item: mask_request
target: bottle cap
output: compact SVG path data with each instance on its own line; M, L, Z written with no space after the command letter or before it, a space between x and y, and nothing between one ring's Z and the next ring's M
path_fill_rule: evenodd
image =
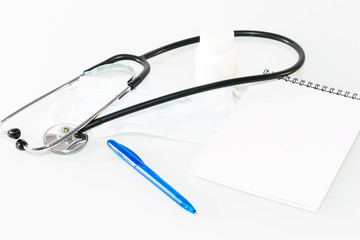
M202 29L200 35L200 42L201 46L209 51L216 53L219 52L225 51L229 49L233 46L234 42L234 32L230 27L223 25L212 25Z

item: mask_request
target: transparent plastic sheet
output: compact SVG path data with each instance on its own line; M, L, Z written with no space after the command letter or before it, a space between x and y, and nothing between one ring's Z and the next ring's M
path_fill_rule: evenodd
M232 87L225 88L211 91L176 100L143 110L106 123L88 131L90 139L100 139L125 133L132 133L152 135L177 140L202 144L206 144L234 108L237 102L239 93L235 91ZM124 79L103 77L92 77L84 76L80 80L76 87L64 93L61 97L67 99L66 106L61 99L55 100L50 115L51 122L58 123L60 119L64 122L78 124L100 108L116 94L127 86L125 76ZM107 114L144 101L170 93L168 89L162 89L156 88L148 84L143 83L134 90L130 91L125 97L111 105L108 109L103 112L100 117ZM62 113L69 112L67 116Z

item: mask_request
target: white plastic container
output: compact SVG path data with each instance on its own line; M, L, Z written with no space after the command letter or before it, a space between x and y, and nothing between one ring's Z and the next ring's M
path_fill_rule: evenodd
M195 85L201 85L231 78L237 77L237 73L238 55L237 50L234 44L234 31L230 27L222 25L212 25L202 29L200 35L200 43L196 50L196 61L195 59L196 68Z

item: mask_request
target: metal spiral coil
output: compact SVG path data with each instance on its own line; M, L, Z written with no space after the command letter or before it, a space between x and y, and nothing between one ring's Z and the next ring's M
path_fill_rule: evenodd
M360 100L360 98L357 93L352 93L349 91L345 91L331 87L329 88L328 86L315 83L294 77L288 75L277 79L281 80L285 80L286 82L290 82L294 84L296 84L324 92L341 96L357 100ZM272 72L268 69L263 70L263 74L269 74Z

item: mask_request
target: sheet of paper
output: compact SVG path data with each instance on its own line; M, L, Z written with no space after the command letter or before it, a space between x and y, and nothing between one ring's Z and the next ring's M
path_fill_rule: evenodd
M319 208L360 130L360 101L347 98L327 93L290 83L282 80L272 82L253 86L249 88L228 120L205 150L192 169L193 175L233 188L252 194L301 208L316 212Z

